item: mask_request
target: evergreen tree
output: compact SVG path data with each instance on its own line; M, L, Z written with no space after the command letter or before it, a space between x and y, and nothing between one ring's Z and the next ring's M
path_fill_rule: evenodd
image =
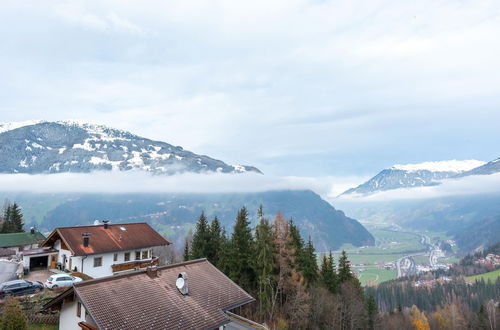
M11 207L10 215L11 219L11 227L13 233L23 232L23 224L24 226L23 217L21 211L17 203L13 203Z
M330 250L329 256L323 255L323 259L320 272L320 278L323 285L332 293L336 293L338 290L338 286L337 282L338 282L335 266L332 254Z
M272 298L273 288L275 284L275 266L276 250L274 246L274 239L271 226L268 221L263 216L262 204L258 210L258 214L260 221L255 230L255 262L254 266L258 282L258 289L259 313L261 317L265 316L272 304Z
M318 274L318 268L316 256L314 247L312 243L311 237L309 236L308 242L305 247L303 251L302 258L303 258L302 263L302 272L307 285L309 286L317 282Z
M191 246L191 251L190 255L192 259L207 258L209 253L210 229L206 218L203 211L202 212L197 223Z
M4 207L3 222L2 226L1 233L10 233L12 232L11 217L11 207L10 203L6 203L6 204Z
M351 272L350 262L347 257L345 250L343 250L339 260L338 274L339 282L342 283L352 280L354 278Z
M11 204L7 203L4 208L3 220L3 224L1 229L1 233L14 233L23 232L23 217L21 211L19 207L16 203Z
M238 211L238 212L231 239L230 248L231 262L230 276L233 280L247 290L251 290L255 281L255 276L253 268L253 262L254 258L253 253L254 251L253 246L254 242L250 226L250 222L248 219L248 213L245 207L244 207Z
M289 223L289 228L292 246L295 252L295 260L298 270L302 272L303 271L305 267L304 256L304 242L300 234L298 227L294 224L293 220L291 220L287 223Z
M217 266L218 265L221 251L221 240L222 228L220 222L216 216L212 221L210 225L210 232L208 244L207 257L210 262Z
M183 256L183 260L186 261L190 260L190 259L189 242L187 237L186 236L185 241Z
M378 313L378 309L376 301L373 295L371 293L368 298L366 303L366 307L368 315L368 326L370 330L374 329L375 327L375 319Z
M226 232L224 228L221 229L220 242L220 252L218 257L218 261L217 268L227 275L229 275L230 271L231 263L230 265L231 257L231 249L230 242L226 234Z
M17 300L13 298L9 298L4 306L3 314L0 319L0 330L19 330L28 329L26 317Z

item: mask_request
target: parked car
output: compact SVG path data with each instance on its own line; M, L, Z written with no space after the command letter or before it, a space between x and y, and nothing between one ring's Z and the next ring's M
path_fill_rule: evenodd
M8 296L17 296L29 294L37 293L45 289L44 288L43 283L37 281L35 282L24 280L14 280L6 282L0 284L0 298L2 299Z
M66 274L57 274L51 276L46 280L45 285L47 288L52 289L56 289L60 287L66 287L70 286L74 283L82 281L82 279L78 277L76 277Z

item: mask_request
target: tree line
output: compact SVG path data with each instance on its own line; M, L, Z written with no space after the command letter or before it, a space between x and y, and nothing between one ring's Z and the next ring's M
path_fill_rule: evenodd
M203 212L199 217L193 235L186 237L184 249L184 260L206 258L244 289L256 298L257 302L244 307L241 312L249 318L263 322L272 328L287 329L374 329L377 312L377 305L372 295L366 298L359 282L352 272L349 260L344 250L336 263L331 252L322 256L319 264L313 243L310 237L305 242L296 224L278 213L271 222L265 216L261 205L258 211L259 223L252 229L247 209L243 207L238 211L231 234L229 236L216 217L210 223Z
M23 228L24 224L23 217L20 208L17 203L11 203L7 202L4 207L3 213L0 217L0 233L13 233L24 232Z

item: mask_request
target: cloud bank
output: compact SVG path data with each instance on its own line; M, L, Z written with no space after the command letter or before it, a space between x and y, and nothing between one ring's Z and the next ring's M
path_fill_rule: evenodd
M325 198L337 194L342 191L348 186L361 182L366 178L304 177L296 177L292 176L280 177L267 176L252 173L234 174L208 173L203 174L193 173L185 173L168 176L162 175L152 175L148 173L139 171L113 172L73 173L45 174L30 175L26 174L0 174L0 191L46 193L110 193L114 194L125 193L224 193L257 192L280 190L294 190L311 189Z

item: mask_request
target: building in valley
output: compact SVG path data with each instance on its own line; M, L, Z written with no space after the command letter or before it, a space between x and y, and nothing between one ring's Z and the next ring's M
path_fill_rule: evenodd
M160 267L151 266L144 270L119 275L76 283L46 304L45 309L60 309L60 318L59 329L63 330L84 329L88 330L105 329L111 330L120 329L222 329L226 326L230 329L232 320L228 315L230 310L254 301L251 296L205 259L201 259Z
M167 240L146 223L111 224L104 222L103 224L88 226L64 227L55 229L40 245L44 249L55 251L54 257L50 259L49 268L57 268L64 270L83 273L93 278L98 278L108 276L122 272L144 268L150 265L157 264L157 259L153 254L153 248L170 244Z

